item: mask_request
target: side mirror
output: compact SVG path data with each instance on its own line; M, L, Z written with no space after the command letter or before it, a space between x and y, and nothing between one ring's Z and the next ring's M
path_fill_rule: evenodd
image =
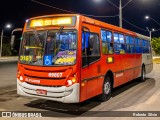
M11 43L10 41L11 49L12 51L14 48L15 35L12 35L11 38Z

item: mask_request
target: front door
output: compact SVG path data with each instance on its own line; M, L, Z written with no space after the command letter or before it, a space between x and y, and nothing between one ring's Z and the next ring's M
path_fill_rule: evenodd
M82 57L81 74L81 93L81 98L83 99L87 99L92 97L98 94L98 87L99 89L98 82L98 78L101 74L100 57L100 36L99 38L100 28L98 27L86 24L83 24L83 27L88 28L88 30L82 30Z

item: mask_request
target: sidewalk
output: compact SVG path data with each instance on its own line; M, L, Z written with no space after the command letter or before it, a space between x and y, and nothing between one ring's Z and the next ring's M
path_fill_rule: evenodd
M160 56L153 56L153 59L160 58Z
M13 56L5 57L7 56L3 57L4 56L0 57L0 61L18 61L18 56Z

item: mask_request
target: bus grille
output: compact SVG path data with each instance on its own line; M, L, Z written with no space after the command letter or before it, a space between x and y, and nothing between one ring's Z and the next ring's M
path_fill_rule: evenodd
M24 76L31 78L41 79L48 80L46 79L51 80L63 80L67 78L64 77L60 78L56 78L44 77L39 77L31 75L24 74Z
M49 87L58 87L56 88L61 87L63 86L59 85L43 85L35 84L27 82L25 83L36 86Z

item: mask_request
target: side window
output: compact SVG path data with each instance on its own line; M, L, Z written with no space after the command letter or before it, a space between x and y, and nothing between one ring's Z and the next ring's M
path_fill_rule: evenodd
M114 33L114 49L116 54L125 54L125 45L124 42L125 44L124 39L124 35L116 33Z
M102 44L102 53L105 54L113 54L113 45L111 41L112 39L112 32L103 30L101 30L101 34Z
M126 36L126 52L129 53L135 53L135 45L134 47L135 40L134 42L135 39L134 38L130 36Z
M84 32L82 34L82 65L85 66L93 62L98 60L99 58L100 60L100 43L99 39L98 34L94 33Z
M135 38L135 47L136 53L142 53L142 51L141 40L139 38Z
M148 53L151 53L151 48L150 41L147 41L148 49Z
M142 40L142 47L143 53L150 53L150 48L149 41L145 40Z
M92 56L100 56L100 44L98 36L98 34L92 33L90 34L89 45L89 55Z
M83 32L82 35L82 52L83 56L86 56L87 54L88 49L89 51L89 36L90 36L89 32Z

